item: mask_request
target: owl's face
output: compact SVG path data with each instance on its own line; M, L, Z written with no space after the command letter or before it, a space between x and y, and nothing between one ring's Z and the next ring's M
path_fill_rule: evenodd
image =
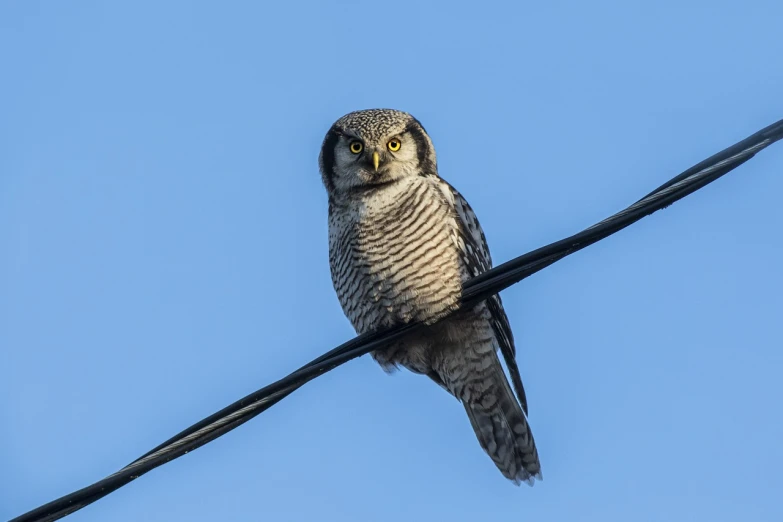
M322 177L330 196L344 195L355 191L378 188L410 176L437 175L436 157L432 142L419 122L412 116L404 112L388 109L373 109L349 113L335 122L328 132L323 143L319 160Z

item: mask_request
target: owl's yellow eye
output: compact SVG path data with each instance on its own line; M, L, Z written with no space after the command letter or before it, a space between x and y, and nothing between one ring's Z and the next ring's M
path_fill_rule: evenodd
M396 139L391 139L388 143L387 145L389 150L393 152L399 151L401 147L401 143L400 140Z
M350 151L355 154L357 154L361 153L363 149L363 145L362 142L358 141L352 141L349 146Z

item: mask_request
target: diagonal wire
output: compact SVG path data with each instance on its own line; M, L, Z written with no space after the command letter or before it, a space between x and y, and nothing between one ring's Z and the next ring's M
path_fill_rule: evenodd
M348 361L384 346L424 326L416 322L383 331L360 335L312 361L286 377L247 396L186 429L115 473L91 485L41 506L14 519L9 522L40 522L57 520L98 500L151 470L183 455L215 439L241 425L272 406L306 383ZM615 233L703 187L749 160L757 153L783 137L783 119L699 163L656 189L627 208L577 234L545 246L502 264L467 282L463 287L462 306L471 305L501 291L563 258Z

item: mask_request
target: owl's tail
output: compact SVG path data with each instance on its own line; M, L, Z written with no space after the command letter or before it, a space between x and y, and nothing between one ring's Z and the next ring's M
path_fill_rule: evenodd
M493 356L493 367L464 389L462 402L481 446L490 457L504 476L518 485L522 481L532 485L535 479L542 479L539 459L533 436L525 414L512 391L497 357Z

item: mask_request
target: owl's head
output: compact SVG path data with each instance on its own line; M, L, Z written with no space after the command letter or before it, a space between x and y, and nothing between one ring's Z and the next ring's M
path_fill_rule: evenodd
M411 114L391 109L369 109L350 113L337 120L327 133L322 146L319 161L323 182L331 196L343 195L358 190L373 189L412 176L437 174L436 154L432 142L421 124Z

